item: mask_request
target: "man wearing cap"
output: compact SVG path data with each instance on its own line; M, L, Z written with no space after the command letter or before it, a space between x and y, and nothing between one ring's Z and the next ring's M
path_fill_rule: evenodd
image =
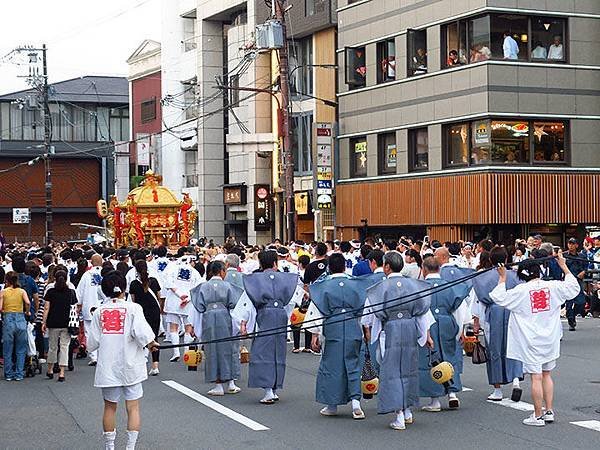
M566 264L570 271L577 279L580 286L580 290L576 297L566 301L566 315L568 322L570 331L576 331L576 316L578 313L585 314L585 296L583 290L583 281L588 263L581 260L568 258L568 256L587 259L584 255L578 252L578 241L574 238L570 238L567 244L568 250L566 254Z

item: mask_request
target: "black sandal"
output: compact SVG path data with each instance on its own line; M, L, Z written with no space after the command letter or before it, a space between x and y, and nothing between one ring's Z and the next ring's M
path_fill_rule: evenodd
M52 373L48 373L47 371L46 375L48 379L53 379L54 374Z
M59 376L58 378L58 382L63 382L65 381L65 377L63 376Z

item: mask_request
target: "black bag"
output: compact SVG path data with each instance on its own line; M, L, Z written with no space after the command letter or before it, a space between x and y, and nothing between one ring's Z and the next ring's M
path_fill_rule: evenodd
M473 347L472 360L473 364L482 364L486 363L488 359L487 356L486 348L482 345L478 338Z

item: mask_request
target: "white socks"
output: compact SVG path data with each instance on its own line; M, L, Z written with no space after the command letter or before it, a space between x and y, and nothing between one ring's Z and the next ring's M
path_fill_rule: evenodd
M441 404L438 397L431 397L431 401L429 405L428 406L437 408L441 408Z
M170 334L170 339L172 344L179 344L180 341L178 332L176 331L171 331ZM173 357L180 357L180 351L179 347L175 347L174 349L173 347Z
M450 393L449 392L448 397L450 399L457 398L456 393L452 393L454 392Z
M234 380L230 380L228 383L228 390L234 390L237 386L235 384Z
M127 430L127 434L128 438L126 448L126 450L134 450L137 440L139 432L137 431L131 431Z
M264 391L264 396L262 400L269 400L275 398L275 395L272 388L265 388Z
M410 408L406 408L404 411L404 418L405 420L409 420L413 418L412 412Z
M116 430L109 432L103 432L103 434L105 445L105 450L114 450L115 446L114 447L116 436Z
M513 383L513 388L520 388L520 382L519 378L514 378Z
M399 410L397 413L397 415L396 419L393 423L395 424L403 427L405 424L405 416L403 410Z
M493 397L502 398L503 396L501 388L494 388L493 394L492 395Z
M185 333L183 339L184 344L188 344L194 341L194 340L190 334L189 333ZM189 350L189 347L187 346L184 347L184 352Z
M353 399L351 401L352 405L352 409L355 410L359 410L361 409L360 402L359 400Z

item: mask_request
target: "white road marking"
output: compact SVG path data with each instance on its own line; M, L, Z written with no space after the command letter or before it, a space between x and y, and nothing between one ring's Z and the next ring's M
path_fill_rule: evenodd
M514 402L507 398L505 398L500 401L487 400L487 402L498 405L503 406L522 411L534 411L534 405L522 401Z
M572 424L581 427L596 431L600 431L600 421L596 420L588 420L586 421L581 421L569 422Z
M468 392L473 391L473 389L466 387L463 386L462 391L463 392Z
M262 431L269 430L269 428L242 415L210 399L205 397L194 391L172 380L161 381L166 385L210 408L249 428L255 431Z

